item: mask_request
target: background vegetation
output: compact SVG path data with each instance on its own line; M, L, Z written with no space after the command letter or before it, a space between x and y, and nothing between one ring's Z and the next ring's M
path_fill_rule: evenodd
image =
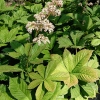
M100 73L100 65L99 67L100 61L100 6L98 0L94 2L89 1L85 0L63 0L63 7L60 7L61 12L61 16L49 16L48 19L55 27L54 32L50 33L42 31L37 34L43 34L50 39L50 43L38 45L38 43L34 43L31 41L35 38L36 30L32 30L32 34L29 34L26 28L27 23L35 20L34 15L37 13L41 12L41 11L49 0L13 0L15 1L9 0L0 0L0 100L87 100L90 98L95 98L99 100L95 95L99 94L98 88L100 84L100 79L99 81Z

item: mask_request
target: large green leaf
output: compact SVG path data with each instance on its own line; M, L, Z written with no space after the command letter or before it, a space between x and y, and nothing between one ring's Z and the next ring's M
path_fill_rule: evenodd
M95 34L99 39L100 37L100 31L96 31Z
M63 60L64 64L66 67L69 73L70 72L75 68L73 67L75 67L73 63L73 58L70 52L66 49L65 49L63 53Z
M49 80L45 80L44 83L45 88L49 91L54 91L54 90L56 87L56 85L53 81Z
M8 52L8 54L6 54L13 58L17 59L22 55L20 53L16 52Z
M99 64L99 62L95 59L91 59L93 60L89 60L89 62L85 65L93 68L98 68Z
M73 44L70 39L69 39L67 35L64 36L59 38L58 37L59 48L64 48L62 47L66 48L65 47L67 48L73 45Z
M25 46L25 53L28 57L31 49L32 44L30 43L26 43Z
M96 97L96 93L98 92L98 88L97 84L93 83L86 83L88 84L84 85L81 86L85 92L86 92L88 97L91 98Z
M87 50L85 49L80 51L75 55L74 60L74 66L77 67L81 67L85 65L83 64L86 64L90 58L92 54L93 51L91 50Z
M67 87L71 87L74 86L78 84L78 80L76 76L72 74L69 74L69 77L63 82L69 86Z
M84 33L81 31L71 31L70 35L73 43L73 46L71 47L76 48L80 48L84 47L84 43L85 43L84 39L82 37Z
M96 82L94 81L98 80L98 72L94 69L90 67L79 67L81 68L78 67L73 70L73 74L80 80L87 82Z
M73 14L71 13L67 13L69 14L62 14L61 18L60 18L58 23L61 24L65 23L71 20L71 17L73 17Z
M32 100L30 92L28 89L27 85L24 80L16 78L10 78L9 83L9 89L11 94L18 100Z
M47 67L46 71L45 76L48 77L52 74L56 67L57 67L55 62L54 61L50 61L47 66Z
M12 27L13 22L13 18L9 15L5 14L3 14L0 16L0 20L1 20L7 25L9 26L7 27ZM17 29L17 28L16 27L16 29Z
M10 43L11 47L17 52L23 55L25 53L25 49L23 45L20 43L16 41L14 41Z
M23 70L17 67L19 66L15 66L5 65L0 65L0 73L7 72L21 72Z
M48 78L48 79L56 81L62 81L66 80L69 76L69 73L61 72L57 72L59 73L51 74Z
M32 72L30 73L29 74L29 75L32 80L35 79L42 79L42 77L37 73Z
M71 98L77 98L80 94L81 93L79 85L75 85L77 86L72 87L70 91L71 95Z
M74 99L77 100L88 100L88 98L84 98L84 97L80 95L76 98Z
M93 39L91 42L91 43L93 46L97 46L100 45L100 39L96 38L98 39Z
M83 23L85 29L88 30L93 26L93 22L91 18L89 17L91 16L84 16L83 21L84 21L84 25Z
M0 31L0 42L5 43L10 42L16 38L17 30L18 32L17 28L15 28L9 31L8 30L6 27L5 29L1 30Z
M30 53L30 57L29 60L32 61L33 60L45 49L46 45L42 44L40 46L37 44L33 45L34 46L30 49L33 49L29 52L32 52Z
M28 89L33 89L42 83L44 81L41 79L36 79L38 80L34 80L28 85Z
M40 12L42 8L42 4L35 4L31 6L31 11L35 13L39 13Z
M40 64L37 68L38 73L40 74L43 79L45 76L45 66L41 65Z
M36 95L35 93L36 97L36 100L42 100L44 93L45 92L43 88L42 83L38 86L38 87L36 91Z
M62 72L68 73L68 72L64 64L61 56L57 54L53 54L52 53L51 58L54 62L56 67L52 74Z
M20 9L14 12L13 13L13 18L15 21L22 18L23 16L27 15L27 12L21 8Z
M12 98L5 92L5 93L0 94L0 100L15 100Z

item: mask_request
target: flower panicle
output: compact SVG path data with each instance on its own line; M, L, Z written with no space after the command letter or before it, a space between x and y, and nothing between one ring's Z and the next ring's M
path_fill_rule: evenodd
M55 16L60 16L61 14L61 10L58 9L58 7L62 7L63 5L63 0L52 0L51 2L47 2L46 5L42 10L42 11L37 14L34 14L34 19L35 17L36 21L28 22L26 26L27 31L31 34L32 34L32 31L35 30L38 32L41 31L52 33L54 30L55 26L47 19L50 15ZM36 42L37 41L40 46L41 41L42 42L45 44L47 42L49 43L50 42L48 38L40 34L41 35L37 35L39 36L35 38L34 37L33 42ZM45 40L46 42L42 41Z

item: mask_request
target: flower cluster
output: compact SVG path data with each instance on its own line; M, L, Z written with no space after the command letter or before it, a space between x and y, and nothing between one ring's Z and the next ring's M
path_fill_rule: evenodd
M43 8L41 12L37 14L34 15L34 16L36 20L37 21L28 22L26 26L27 31L31 34L33 30L36 30L37 32L42 31L47 32L47 30L50 34L51 33L53 32L55 27L54 26L47 18L51 15L54 16L60 16L61 15L61 11L57 8L60 7L64 6L63 5L63 1L61 0L52 0L51 2L47 2L45 8ZM42 42L38 42L39 41L40 41L42 40L38 40L38 38L36 38L34 39L37 40L38 44ZM40 39L45 39L43 38L39 38ZM44 44L45 42L42 41ZM38 36L40 37L40 35ZM46 38L47 40L47 37Z
M33 30L40 31L44 30L45 32L49 31L49 33L53 32L54 26L52 23L50 23L48 19L43 19L45 20L38 20L35 22L36 21L28 22L28 24L26 26L27 30L31 35L32 31Z
M45 44L48 42L49 44L50 42L48 38L49 37L45 37L43 34L39 34L38 37L34 38L33 41L33 42L37 42L39 46L42 42Z

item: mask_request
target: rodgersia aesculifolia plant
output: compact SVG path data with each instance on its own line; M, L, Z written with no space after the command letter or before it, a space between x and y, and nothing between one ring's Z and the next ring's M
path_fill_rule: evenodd
M54 30L55 26L49 21L48 17L51 16L60 16L61 14L61 10L58 8L63 6L63 0L53 0L50 2L46 2L46 4L44 8L43 7L42 11L37 14L34 15L35 19L35 21L29 22L27 23L26 28L29 33L32 34L32 31L35 30L36 31L35 36L37 37L33 38L33 42L37 42L39 46L43 41L44 44L49 43L50 43L49 38L45 36L43 35L45 34L40 34L40 32L43 32L41 31L52 33Z
M6 7L5 5L5 1L11 1L9 0L0 0L0 100L87 100L90 98L94 98L98 92L98 84L100 84L100 67L99 69L100 57L100 5L95 3L91 4L87 4L87 0L45 0L23 0L25 1L23 5L18 5Z

